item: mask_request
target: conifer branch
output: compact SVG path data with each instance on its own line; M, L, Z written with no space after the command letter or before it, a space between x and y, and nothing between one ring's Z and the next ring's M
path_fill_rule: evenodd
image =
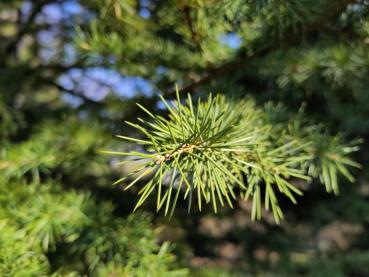
M233 208L233 201L237 195L247 201L251 197L253 202L252 219L260 219L262 203L267 211L271 207L276 223L284 217L278 202L279 194L283 194L295 204L297 203L295 195L302 195L302 191L295 186L293 180L298 179L307 181L319 177L328 192L338 193L338 174L345 177L350 181L354 180L347 167L360 167L348 158L348 154L357 150L356 146L345 146L338 137L331 137L325 134L322 127L301 122L301 115L286 121L273 121L275 110L257 108L251 100L227 99L223 96L209 97L207 101L199 101L195 105L189 93L186 103L181 102L177 89L177 99L171 103L161 98L169 113L169 119L155 115L139 104L137 105L150 117L150 122L139 118L140 124L126 122L142 134L144 138L134 138L126 136L117 136L122 139L143 146L142 151L122 152L107 151L106 153L133 158L138 167L128 175L116 181L115 185L127 182L124 188L128 189L139 184L140 180L148 179L147 183L139 190L140 197L135 208L140 207L152 193L157 192L157 210L164 209L166 214L173 215L180 193L188 200L189 210L195 199L200 212L206 204L211 204L215 213L226 204Z
M206 73L205 73L195 81L191 83L180 88L179 92L191 92L197 87L204 84L208 83L213 80L220 76L232 73L245 65L250 62L254 59L261 58L266 56L276 49L282 44L286 47L291 46L301 41L302 37L301 34L291 34L283 38L283 41L279 40L276 40L264 47L255 51L253 55L249 56L241 50L237 58L231 61L225 63L217 67L208 69ZM309 24L305 27L305 33L308 34L314 33L316 31L323 25L328 21L334 18L345 10L349 4L352 4L356 2L355 0L339 0L329 9L329 13L319 17L313 22ZM169 94L173 94L176 92L174 90Z

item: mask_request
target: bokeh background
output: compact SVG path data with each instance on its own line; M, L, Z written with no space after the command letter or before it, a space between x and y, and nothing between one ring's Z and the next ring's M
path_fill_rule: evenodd
M0 5L0 276L369 276L369 184L368 180L369 88L369 2L365 0L256 0L32 0L1 0ZM165 107L159 102L159 93L170 99L174 97L175 84L185 93L205 97L210 92L254 98L260 106L273 100L274 105L281 103L293 113L303 108L310 119L327 125L332 134L341 133L349 140L362 138L360 149L354 157L363 167L355 172L355 184L340 179L340 196L328 195L319 182L296 184L305 190L297 205L282 201L286 218L277 226L271 214L265 212L261 221L250 221L251 204L240 199L233 210L225 207L215 216L210 208L188 214L186 204L181 202L171 220L155 211L155 199L148 200L140 211L131 214L137 198L135 190L123 191L111 183L133 170L129 165L119 165L120 158L100 154L101 149L120 151L135 149L135 145L116 139L115 134L136 135L124 121L146 116L134 103L139 103L157 113L166 114Z

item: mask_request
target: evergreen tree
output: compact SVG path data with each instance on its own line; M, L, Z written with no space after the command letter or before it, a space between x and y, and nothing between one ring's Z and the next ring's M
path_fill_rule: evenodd
M369 127L369 50L369 3L365 0L288 0L284 1L208 0L9 0L0 3L0 177L0 276L297 276L367 276L369 259L367 226L369 222L367 138Z

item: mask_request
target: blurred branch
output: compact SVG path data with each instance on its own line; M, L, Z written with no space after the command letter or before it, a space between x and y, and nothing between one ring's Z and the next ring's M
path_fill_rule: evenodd
M193 21L191 17L191 9L189 6L185 6L182 11L183 11L186 23L191 34L191 36L192 42L197 46L195 47L201 48L199 44L199 36L194 27Z
M59 84L54 81L45 79L41 80L43 81L47 84L53 86L59 90L82 99L84 101L90 103L97 103L97 102L74 90L66 88L63 86Z
M71 69L82 69L87 68L90 66L87 64L85 64L85 59L81 59L81 60L69 65L57 64L42 64L37 66L34 70L50 70L54 72L55 73L62 73L67 71Z
M13 40L6 46L5 51L5 55L9 55L16 51L16 48L18 44L23 37L28 31L31 27L36 17L45 5L46 5L54 1L55 0L41 0L39 1L34 1L34 3L32 11L31 11L29 16L25 22L21 25L18 32Z
M246 55L242 50L236 59L226 63L214 68L208 69L206 73L193 82L180 88L180 92L191 92L197 87L203 84L205 84L220 76L233 72L245 65L253 59L263 57L269 54L281 44L280 40L273 41L265 47L258 50L251 56ZM348 5L357 2L354 0L338 0L330 9L328 13L323 16L318 17L315 21L307 25L305 33L309 34L314 32L321 28L324 23L335 17L345 10ZM283 44L286 48L286 46L291 46L301 41L302 35L299 33L289 35L283 39ZM172 90L167 94L172 95L176 92Z

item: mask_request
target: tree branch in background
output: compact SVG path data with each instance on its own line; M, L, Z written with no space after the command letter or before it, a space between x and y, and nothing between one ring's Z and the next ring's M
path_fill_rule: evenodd
M191 34L191 39L195 46L200 49L201 48L199 44L199 36L194 27L193 21L191 17L191 9L189 6L185 6L182 11L183 11L186 23Z
M38 1L34 1L34 5L32 10L29 16L25 22L25 23L20 26L18 32L12 41L6 46L5 51L5 55L9 55L15 52L18 44L23 37L28 31L31 27L36 17L45 5L46 5L54 1L55 0L42 0Z
M195 81L179 89L180 92L191 92L197 87L203 84L205 84L216 78L233 72L241 67L245 65L249 62L254 59L263 57L267 55L280 46L281 42L280 40L273 41L265 47L258 50L251 56L247 56L247 54L241 51L237 58L229 62L227 62L215 68L210 69L204 74ZM306 28L305 33L310 34L316 31L325 23L331 19L337 16L346 9L348 5L357 2L354 0L339 0L329 9L330 13L324 15L319 17L313 22L307 25ZM290 46L297 43L301 41L302 37L301 34L291 34L283 39L283 46ZM176 91L172 90L168 95L174 95Z
M73 96L75 96L81 99L86 102L91 103L97 103L97 102L74 90L66 88L63 86L55 82L55 81L43 79L42 81L46 84L50 85L56 88L61 91L65 92Z

